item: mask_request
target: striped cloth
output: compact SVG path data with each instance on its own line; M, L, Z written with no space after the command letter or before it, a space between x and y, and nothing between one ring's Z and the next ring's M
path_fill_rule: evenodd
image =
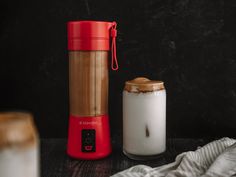
M130 168L122 172L116 174L111 177L229 177L233 176L236 177L236 140L228 138L222 138L222 139L214 141L194 151L185 152L181 154L176 157L175 162L169 164L154 168L148 166L142 165L138 165Z

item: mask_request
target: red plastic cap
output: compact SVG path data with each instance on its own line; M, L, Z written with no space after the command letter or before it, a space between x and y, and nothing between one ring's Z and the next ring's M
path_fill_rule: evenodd
M72 22L68 22L68 49L71 50L109 50L110 46L109 48L110 29L117 23L113 22L92 21L70 21Z

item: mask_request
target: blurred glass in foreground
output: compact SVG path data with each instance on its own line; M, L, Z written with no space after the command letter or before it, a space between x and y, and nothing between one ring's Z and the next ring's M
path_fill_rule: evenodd
M16 112L8 112L4 113L0 113L0 177L39 177L39 144L37 131L34 124L32 115L28 113Z

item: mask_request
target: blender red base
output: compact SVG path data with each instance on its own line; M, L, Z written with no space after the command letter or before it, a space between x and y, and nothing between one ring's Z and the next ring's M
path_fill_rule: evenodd
M105 115L93 117L86 117L72 116L72 114L69 118L69 135L68 140L67 151L68 155L74 158L82 159L87 160L93 160L103 158L109 155L111 152L110 134L109 119L108 115Z

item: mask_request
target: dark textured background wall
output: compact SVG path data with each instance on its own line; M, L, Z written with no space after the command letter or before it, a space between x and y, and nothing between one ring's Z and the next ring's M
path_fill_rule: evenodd
M70 20L84 20L88 19L112 21L116 20L118 24L118 56L120 67L118 72L110 71L110 111L112 131L113 135L122 133L122 93L124 82L137 76L144 76L165 81L168 95L167 110L167 131L168 137L207 137L236 136L236 17L236 0L230 0L149 0L123 1L103 0L99 1L85 0L45 0L37 1L3 0L1 4L0 55L1 62L0 67L0 110L28 110L34 114L41 137L66 137L68 121L68 66L66 22Z

